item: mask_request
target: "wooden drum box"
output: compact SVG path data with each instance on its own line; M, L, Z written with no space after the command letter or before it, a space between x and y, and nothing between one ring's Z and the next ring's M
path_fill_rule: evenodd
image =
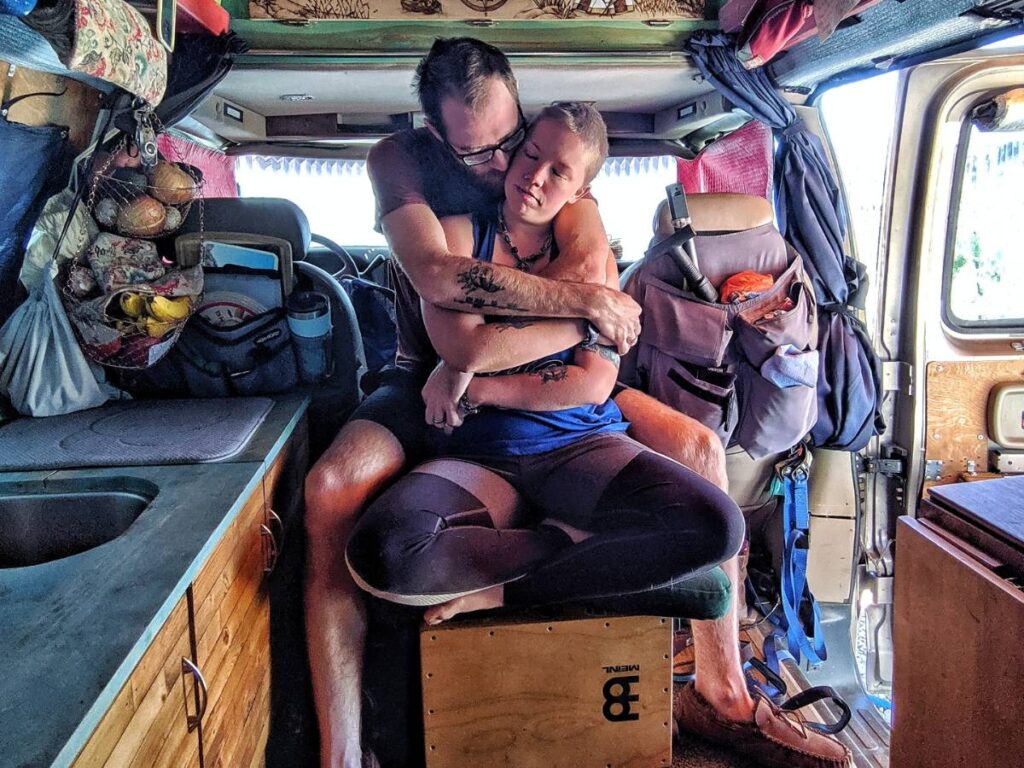
M426 762L427 768L479 768L504 765L520 768L653 768L671 765L671 680L672 620L645 615L522 623L498 620L460 622L422 630L420 637Z

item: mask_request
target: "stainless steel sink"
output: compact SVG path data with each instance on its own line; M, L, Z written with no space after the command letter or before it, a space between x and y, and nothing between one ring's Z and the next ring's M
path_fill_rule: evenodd
M0 482L0 568L11 568L35 565L75 555L110 541L123 534L146 509L159 492L151 482L129 477L112 477L48 481Z

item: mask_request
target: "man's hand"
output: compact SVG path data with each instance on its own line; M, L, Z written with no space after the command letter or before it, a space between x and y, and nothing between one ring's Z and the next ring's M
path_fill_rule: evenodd
M636 344L640 331L640 318L641 308L632 298L625 293L602 286L591 286L592 290L587 317L597 328L602 335L611 341L621 355L625 354Z
M425 405L425 420L429 425L442 429L447 435L464 422L458 404L473 378L473 374L455 370L449 367L442 361L432 372L422 390L422 395Z

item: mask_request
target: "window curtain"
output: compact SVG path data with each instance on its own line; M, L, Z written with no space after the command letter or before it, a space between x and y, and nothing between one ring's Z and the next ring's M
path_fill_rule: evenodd
M685 46L706 79L737 106L772 128L779 142L775 163L775 210L781 233L803 257L805 269L813 282L819 309L819 349L822 355L818 383L819 419L810 433L812 445L853 451L864 448L871 436L885 428L878 409L881 396L881 366L861 321L850 308L862 308L866 284L863 267L843 252L847 224L839 188L828 166L820 140L808 131L791 106L779 95L763 69L748 70L738 61L735 40L729 35L700 31Z

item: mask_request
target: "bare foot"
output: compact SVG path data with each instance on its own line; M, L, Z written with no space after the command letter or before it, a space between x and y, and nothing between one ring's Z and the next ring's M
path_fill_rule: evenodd
M497 608L504 606L504 585L498 585L428 608L424 614L424 619L427 625L434 625L450 619L461 613Z
M558 528L568 535L575 545L595 535L591 532L576 528L562 521L555 518L546 518L539 524Z

